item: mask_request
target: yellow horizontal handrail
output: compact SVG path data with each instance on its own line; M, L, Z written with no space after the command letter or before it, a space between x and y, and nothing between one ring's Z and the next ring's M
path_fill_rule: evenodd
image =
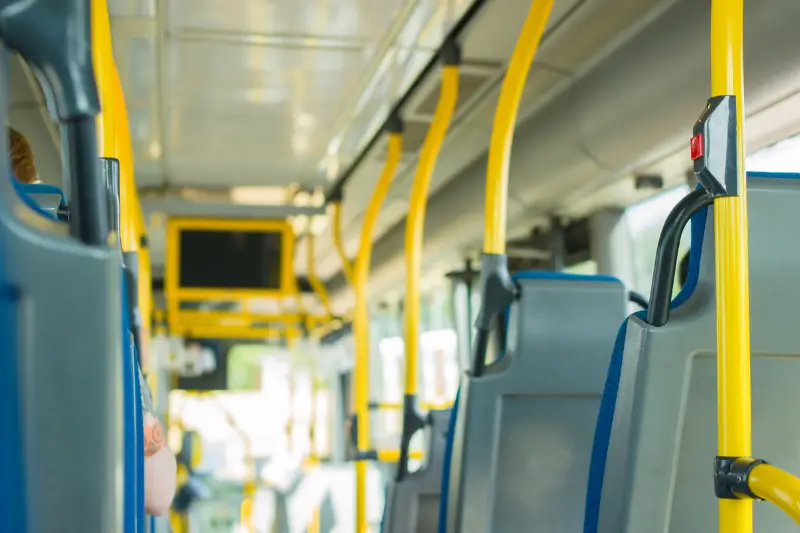
M772 465L763 463L753 468L749 474L748 485L751 491L757 496L775 505L800 524L800 479Z
M383 462L397 462L400 457L400 450L378 450L377 453L378 461ZM414 459L423 459L423 452L418 450L414 450L409 452L409 458Z
M178 324L170 327L170 333L177 336L188 337L199 339L251 339L255 340L268 339L278 340L285 337L290 336L293 338L300 336L302 333L301 329L296 327L280 328L266 328L247 326L205 326L201 325L193 326L187 326Z

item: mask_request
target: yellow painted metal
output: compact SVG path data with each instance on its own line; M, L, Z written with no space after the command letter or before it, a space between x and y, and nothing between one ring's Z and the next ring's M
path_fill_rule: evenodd
M123 250L127 252L137 252L139 247L139 237L136 223L139 211L138 196L135 181L135 175L133 153L124 93L116 68L114 66L115 117L117 156L119 160L120 176L120 236Z
M264 298L281 298L291 296L297 290L293 267L294 245L294 234L291 226L288 222L279 220L198 219L194 218L172 218L167 221L166 236L166 257L165 290L170 331L177 325L176 321L180 311L180 301L194 301L211 300L235 301ZM180 269L180 234L182 230L229 231L256 231L281 233L283 245L281 261L281 286L279 290L239 289L218 288L200 289L181 288L179 283Z
M714 214L717 296L717 350L718 402L718 454L722 456L751 456L751 412L748 232L744 152L743 91L742 65L743 61L743 0L712 0L711 6L711 96L732 95L736 96L738 133L737 145L738 181L739 196L715 199ZM719 499L719 532L724 533L748 533L753 532L752 501L744 499L740 500Z
M776 467L768 464L762 464L753 468L748 479L748 486L755 495L777 506L793 519L800 525L800 479L787 473Z
M333 313L329 297L325 286L316 275L315 268L315 245L316 237L312 232L307 237L307 276L309 283L322 304L328 317L332 317Z
M354 270L355 312L353 325L356 349L355 357L354 402L358 422L357 441L357 450L366 451L369 447L369 345L369 321L367 288L372 248L372 232L381 207L395 174L401 156L402 146L402 134L392 132L389 136L388 154L384 167L366 210L362 223L360 246L357 256ZM367 533L366 506L366 462L359 460L356 464L356 533Z
M486 187L485 216L484 254L504 254L506 249L506 232L508 172L511 148L519 105L530 67L538 47L553 5L553 0L534 0L531 5L505 75L495 115L489 150Z
M399 461L400 455L400 450L377 450L378 461L383 462L395 462ZM414 459L422 459L423 455L422 451L418 450L414 450L409 452L409 458Z
M307 529L307 533L320 533L320 508L316 507L313 512L312 519Z
M414 395L417 391L417 382L420 302L420 289L422 250L425 216L430 181L434 172L437 159L452 118L458 97L459 85L459 67L454 65L447 65L442 68L442 80L440 93L434 117L423 145L412 186L408 215L406 219L405 238L405 275L406 283L404 313L405 317L405 395Z
M180 313L181 323L187 325L208 325L231 326L249 326L254 322L278 324L283 325L300 325L304 318L302 315L293 313L281 314L257 313L244 313L229 311L210 310L206 311L192 310L182 310Z
M285 338L290 343L303 335L303 326L317 336L327 333L341 323L335 320L331 321L327 315L304 315L297 313L271 314L247 312L184 310L173 311L168 330L174 335L201 338L240 339L263 339L278 340Z
M169 519L171 530L175 533L189 533L188 517L173 510L170 511Z
M137 193L136 198L136 230L139 242L138 265L138 299L142 321L140 334L142 345L142 360L145 368L149 368L149 350L151 338L151 330L153 319L153 303L151 257L149 247L146 243L147 239L147 229L141 204ZM150 375L155 379L155 373Z
M101 103L101 111L96 118L98 153L99 157L116 158L116 137L117 131L115 125L116 96L114 79L117 75L113 57L108 6L106 0L92 0L91 5L92 48L93 62L93 67Z
M289 336L293 339L297 338L302 334L302 330L296 327L290 328L267 328L247 326L248 327L214 326L186 326L178 324L175 328L171 326L170 333L174 335L199 339L241 339L260 340L277 342Z
M334 244L342 263L343 271L348 282L352 286L354 282L353 277L353 268L351 263L347 256L344 246L342 238L341 222L342 208L341 202L333 202L333 222L332 227Z

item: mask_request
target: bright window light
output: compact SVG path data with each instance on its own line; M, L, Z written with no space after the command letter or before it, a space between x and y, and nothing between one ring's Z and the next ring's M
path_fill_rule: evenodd
M746 167L748 171L774 172L800 172L800 134L781 141L773 145L758 151L746 159Z
M230 197L232 202L237 204L254 205L282 205L286 203L287 192L285 188L281 187L257 186L250 186L248 187L233 187L230 191Z

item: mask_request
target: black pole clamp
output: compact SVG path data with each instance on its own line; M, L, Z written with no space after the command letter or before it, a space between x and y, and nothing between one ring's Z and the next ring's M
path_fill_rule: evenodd
M503 254L484 254L482 258L481 277L481 304L480 311L475 324L476 335L473 345L473 363L472 374L476 377L482 375L485 366L488 347L489 333L494 323L514 300L517 294L517 289L510 276L507 264L507 256Z
M400 445L400 455L398 463L398 468L395 479L398 482L405 478L409 471L408 466L410 455L410 446L411 440L415 433L424 428L428 419L420 413L417 407L416 394L405 394L403 404L403 422Z
M368 450L366 451L357 451L355 454L354 461L358 462L359 461L378 461L378 454L376 450Z
M749 486L749 476L754 468L768 462L750 457L717 456L714 461L714 490L718 499L745 499L762 500L753 493Z
M711 197L738 196L738 135L736 101L736 95L723 95L710 98L706 106L693 128L693 136L690 143L691 158L694 166L693 170L699 182Z

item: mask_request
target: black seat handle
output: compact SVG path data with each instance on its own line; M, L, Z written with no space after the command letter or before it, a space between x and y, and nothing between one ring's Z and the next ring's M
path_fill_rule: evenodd
M101 177L98 158L95 115L100 112L100 103L93 69L91 19L92 8L91 0L0 0L0 39L11 49L17 51L32 69L41 85L55 120L64 125L65 137L64 148L68 165L66 182L70 184L71 201L70 224L74 236L89 245L106 245L109 229L105 183Z
M679 252L680 239L686 225L694 214L701 209L711 204L713 200L704 189L699 188L692 191L675 206L668 216L662 229L657 247L652 286L651 285L650 304L647 314L646 321L653 326L660 327L667 323L669 318L673 287Z

